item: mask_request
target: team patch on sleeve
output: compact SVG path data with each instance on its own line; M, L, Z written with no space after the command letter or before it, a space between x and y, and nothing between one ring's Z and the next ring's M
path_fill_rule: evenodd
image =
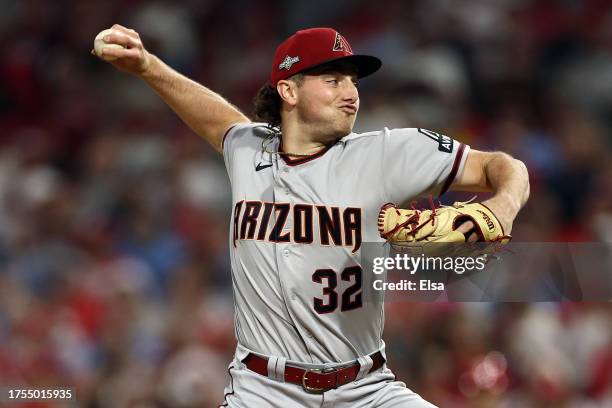
M442 152L448 153L452 153L453 149L453 139L445 135L425 129L417 128L418 132L435 141L438 142L438 150Z

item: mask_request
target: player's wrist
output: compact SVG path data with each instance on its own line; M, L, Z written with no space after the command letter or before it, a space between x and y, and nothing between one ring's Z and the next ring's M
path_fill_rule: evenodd
M160 76L159 75L161 65L161 60L153 54L150 53L145 50L144 51L143 59L140 67L140 71L137 75L146 81L150 81Z
M519 198L509 192L505 191L498 191L489 201L493 201L500 204L504 207L506 212L514 218L518 213L520 211L521 205Z
M513 222L517 215L520 209L520 203L516 197L506 192L498 192L491 198L481 203L488 207L498 219L503 227L505 233L508 234L511 232Z

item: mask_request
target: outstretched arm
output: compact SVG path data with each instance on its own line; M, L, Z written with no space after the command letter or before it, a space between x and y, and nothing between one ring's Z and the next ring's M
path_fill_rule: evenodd
M223 136L231 125L238 123L246 123L250 121L244 114L218 94L175 71L155 56L147 51L143 45L138 33L131 29L115 24L112 28L113 32L104 39L107 43L120 44L126 48L117 48L105 47L102 58L109 56L117 58L108 63L121 70L142 78L177 114L183 121L201 137L207 141L218 151L222 151Z
M451 186L450 190L461 191L485 191L494 192L494 196L484 202L498 218L504 228L505 233L509 234L512 228L512 224L518 213L528 199L530 189L528 172L524 163L502 152L484 152L470 149L463 173ZM467 226L463 228L468 230Z

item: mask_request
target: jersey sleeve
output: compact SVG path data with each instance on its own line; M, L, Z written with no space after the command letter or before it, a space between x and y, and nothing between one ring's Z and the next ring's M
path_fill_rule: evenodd
M255 130L257 127L261 127L261 124L251 123L239 123L231 126L226 132L223 138L222 145L224 162L231 182L233 178L234 169L234 165L237 156L240 149L253 149L262 142L255 137Z
M405 128L401 129L385 130L383 137L383 156L382 160L383 172L382 178L385 194L391 202L399 203L421 197L434 196L439 196L445 193L456 178L462 174L470 147L443 134L420 128Z

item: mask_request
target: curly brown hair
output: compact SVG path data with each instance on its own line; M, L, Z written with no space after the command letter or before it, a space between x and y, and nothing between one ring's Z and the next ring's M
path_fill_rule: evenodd
M272 87L269 83L267 83L261 87L257 93L253 101L254 107L254 118L258 121L267 123L270 127L276 128L280 128L281 122L281 117L280 112L282 104L282 101L276 89Z
M253 101L254 107L254 116L256 120L267 123L269 127L280 129L282 120L281 116L282 100L276 89L271 84L266 83L258 91ZM299 88L303 82L303 74L298 73L288 79L295 81Z

